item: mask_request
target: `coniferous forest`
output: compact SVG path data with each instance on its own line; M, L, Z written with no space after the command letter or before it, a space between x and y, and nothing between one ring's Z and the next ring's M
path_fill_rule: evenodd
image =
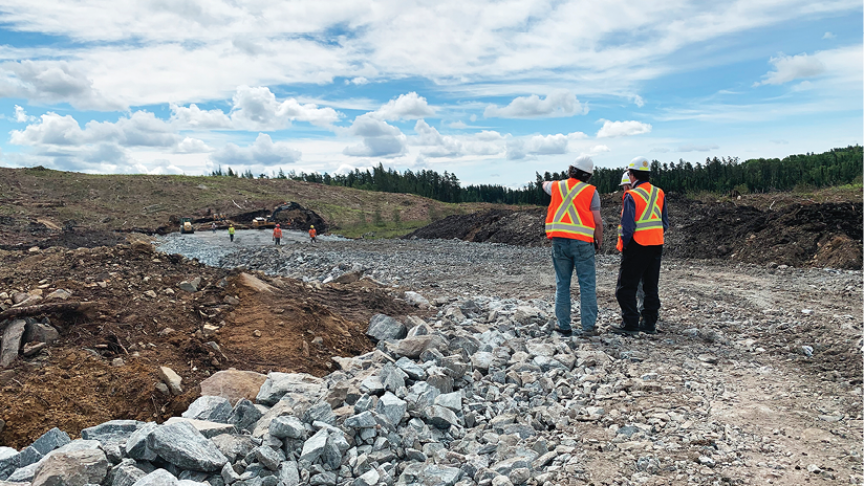
M741 193L783 191L802 187L815 188L861 183L864 164L861 146L857 145L816 154L791 155L782 159L753 159L742 162L736 157L722 158L706 158L704 163L684 161L664 163L654 160L651 166L651 181L668 192L691 193L706 191L724 193L736 190ZM271 176L260 174L258 178L286 179L376 191L413 194L445 202L478 202L543 205L548 204L548 197L540 188L543 181L566 178L566 171L537 173L534 182L518 189L489 184L461 186L457 176L446 171L442 174L429 170L399 172L393 169L385 169L381 163L371 170L356 170L345 174L296 173L279 171ZM607 168L597 167L590 181L602 193L610 193L618 190L624 168ZM224 172L221 167L210 175L256 178L252 172L238 173L229 168Z

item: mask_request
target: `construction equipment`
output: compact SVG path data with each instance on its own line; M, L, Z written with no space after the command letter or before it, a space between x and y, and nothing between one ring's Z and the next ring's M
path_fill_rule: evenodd
M252 227L257 229L272 228L276 226L275 220L272 220L272 215L271 218L257 217L253 219L252 223Z
M282 211L292 210L300 207L297 203L293 202L287 203L283 202L283 203L275 207L271 214L265 218L266 217L257 217L253 219L252 224L253 228L261 229L266 228L273 228L277 225L276 216Z
M181 234L194 234L194 228L192 224L192 218L180 218L180 230Z

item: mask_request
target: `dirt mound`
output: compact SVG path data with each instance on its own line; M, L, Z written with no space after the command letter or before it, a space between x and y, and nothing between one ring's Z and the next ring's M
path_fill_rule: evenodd
M83 428L114 419L164 420L183 411L199 394L198 384L216 371L231 368L266 373L270 371L306 372L320 376L332 371L331 356L352 356L373 349L365 334L369 317L380 311L398 317L413 309L370 282L316 287L294 280L254 275L273 291L256 291L240 273L206 267L174 255L155 254L150 244L135 242L111 247L69 250L56 246L38 254L0 251L0 293L30 292L47 294L59 288L71 291L70 301L88 301L94 303L87 312L47 316L47 322L60 332L60 340L31 358L21 357L11 369L0 372L0 418L6 421L0 444L20 447L30 443L54 425L74 435ZM183 378L183 395L167 396L156 390L159 366L169 366ZM180 282L195 282L197 278L197 292L180 290ZM10 307L12 301L0 299L0 310ZM113 359L122 357L123 365L112 366Z
M113 246L125 241L125 236L109 231L100 230L92 231L75 227L75 221L65 221L62 227L48 220L28 218L0 217L0 249L9 250L28 248L35 246L43 249L51 247L62 247L70 249L85 248L92 248L102 246Z
M759 264L775 263L793 266L818 266L849 269L862 268L862 203L791 204L776 210L763 210L729 201L705 203L670 194L668 200L671 229L667 234L665 251L668 256L704 259L719 258ZM452 216L435 222L410 234L405 238L446 239L455 238L475 242L497 242L523 246L548 246L543 227L545 209L530 209L519 211L495 210L477 214ZM602 196L602 213L605 225L604 252L613 254L617 235L616 228L620 213L621 193Z

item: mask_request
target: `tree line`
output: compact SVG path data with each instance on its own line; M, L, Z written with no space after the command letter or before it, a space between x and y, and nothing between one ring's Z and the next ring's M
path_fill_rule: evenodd
M736 190L741 193L781 191L804 187L814 188L861 183L864 164L861 145L855 145L818 154L791 155L782 159L753 159L742 162L736 157L706 158L705 163L684 161L664 163L654 160L651 164L651 182L669 192L689 193L703 191L724 193ZM260 174L258 178L290 179L298 181L384 192L413 194L449 203L478 202L513 204L546 205L550 199L542 190L542 182L567 178L566 171L535 173L535 181L517 189L491 184L474 184L463 187L455 174L446 171L442 174L429 170L399 172L380 163L375 167L362 171L358 169L344 174L310 173L290 171L286 173L281 169L272 175ZM602 194L618 191L624 168L607 168L597 167L590 181ZM257 178L250 170L240 173L229 167L224 172L220 165L210 176L237 177L251 179Z

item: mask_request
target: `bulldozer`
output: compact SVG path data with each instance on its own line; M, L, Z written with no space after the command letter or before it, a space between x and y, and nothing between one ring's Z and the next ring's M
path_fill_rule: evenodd
M252 227L256 229L273 228L276 224L275 220L273 220L271 215L271 218L258 217L254 218L252 222Z
M194 234L194 229L191 218L180 218L180 234Z

